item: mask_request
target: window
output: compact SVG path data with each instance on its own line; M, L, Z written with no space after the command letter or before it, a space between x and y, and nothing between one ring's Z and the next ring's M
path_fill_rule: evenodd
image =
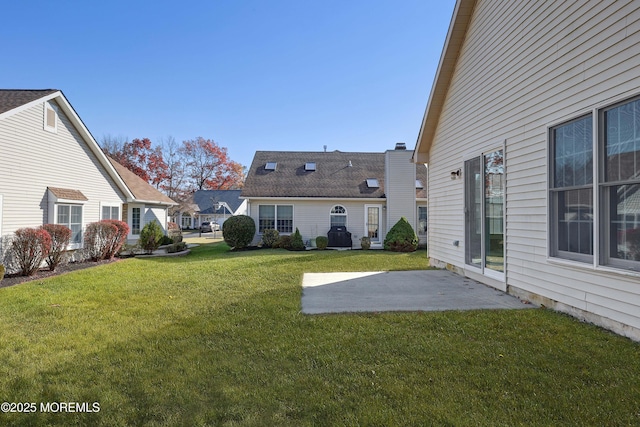
M417 179L416 180L416 189L423 189L424 187L424 186L421 180Z
M55 133L57 132L57 112L55 106L46 101L44 104L44 130Z
M56 224L67 226L72 231L70 243L79 244L82 242L82 219L83 207L80 205L65 205L59 204L57 207L57 213Z
M316 163L314 162L307 162L305 165L305 171L315 171L316 169Z
M276 170L277 166L277 162L267 162L265 166L265 170Z
M549 137L550 145L550 255L600 265L606 265L640 272L640 99L636 98L599 110L594 124L594 116L590 114L551 128Z
M139 235L140 233L141 221L141 208L137 207L133 207L132 209L131 222L131 233L134 235Z
M258 210L259 219L258 220L258 232L261 233L267 229L275 229L281 233L289 233L293 232L293 205L259 205Z
M593 156L592 147L593 141L591 116L586 116L551 129L551 137L552 169L550 202L551 210L551 227L553 239L551 247L553 255L576 260L591 261L593 253Z
M370 178L366 179L367 188L379 188L379 184L377 179L375 178Z
M336 205L331 209L330 216L330 223L331 227L338 226L345 226L346 228L347 222L347 212L344 207L340 205Z
M120 210L119 206L104 206L103 204L102 208L102 212L101 219L103 220L108 219L112 219L119 220L120 218L120 213L119 215Z
M418 206L418 235L421 236L426 236L427 232L427 219L428 211L426 206Z
M638 221L640 214L640 98L629 102L616 105L601 112L600 118L602 146L601 151L601 168L602 174L599 187L603 212L601 214L603 219L601 227L604 263L619 267L640 270L640 225Z

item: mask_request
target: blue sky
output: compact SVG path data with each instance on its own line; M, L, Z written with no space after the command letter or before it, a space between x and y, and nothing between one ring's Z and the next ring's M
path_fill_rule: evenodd
M3 89L61 89L97 140L108 134L132 138L148 137L155 142L172 135L178 142L202 136L228 148L230 157L248 167L256 150L285 150L322 151L325 144L328 150L355 151L383 151L402 141L410 148L414 147L451 17L455 1L400 0L354 1L247 0L137 1L8 1L2 8L0 81Z

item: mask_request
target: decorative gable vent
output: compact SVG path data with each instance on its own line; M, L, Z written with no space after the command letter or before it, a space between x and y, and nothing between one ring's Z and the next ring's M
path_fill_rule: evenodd
M316 169L316 163L314 162L307 162L305 165L305 171L315 171Z
M366 179L367 188L379 188L379 183L377 179L375 178L370 178Z
M277 162L267 162L265 166L265 170L276 170L277 166Z
M44 102L44 130L55 133L57 132L57 112L54 106L48 102Z

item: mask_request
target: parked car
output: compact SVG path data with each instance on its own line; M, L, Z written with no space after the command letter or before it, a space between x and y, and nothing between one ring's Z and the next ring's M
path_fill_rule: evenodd
M201 232L207 232L218 231L221 229L220 228L219 224L210 222L203 222L200 228Z

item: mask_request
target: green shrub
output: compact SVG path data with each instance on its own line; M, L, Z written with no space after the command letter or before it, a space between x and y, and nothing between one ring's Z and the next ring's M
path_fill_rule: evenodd
M292 242L291 241L291 236L289 235L283 235L278 238L278 239L273 248L280 248L290 250Z
M273 248L274 246L277 242L279 238L279 233L277 230L273 229L267 229L263 231L262 240L263 246L267 247L268 248Z
M165 234L162 238L160 244L161 242L160 246L171 245L174 243L173 239L170 237L166 235Z
M140 233L140 245L146 252L150 254L160 246L164 233L159 223L154 219L146 224L143 228Z
M414 230L405 217L402 217L389 231L384 241L384 249L386 250L398 252L412 252L416 250L418 245L418 238Z
M50 271L54 271L56 267L66 260L67 254L66 249L70 241L72 233L71 229L61 224L46 224L41 227L48 232L52 239L51 249L45 261L49 267Z
M5 273L5 268L3 264L0 264L0 282L3 278Z
M223 229L222 229L224 241L232 248L237 249L241 249L249 246L254 237L256 231L255 222L251 217L244 215L239 215L228 218L223 224Z
M291 238L291 250L298 251L304 250L305 246L300 232L299 231L297 227Z
M327 248L328 244L328 237L324 236L318 236L316 239L316 245L318 249L323 250Z
M168 253L174 253L181 252L187 249L187 245L186 242L177 242L167 246L166 251Z

